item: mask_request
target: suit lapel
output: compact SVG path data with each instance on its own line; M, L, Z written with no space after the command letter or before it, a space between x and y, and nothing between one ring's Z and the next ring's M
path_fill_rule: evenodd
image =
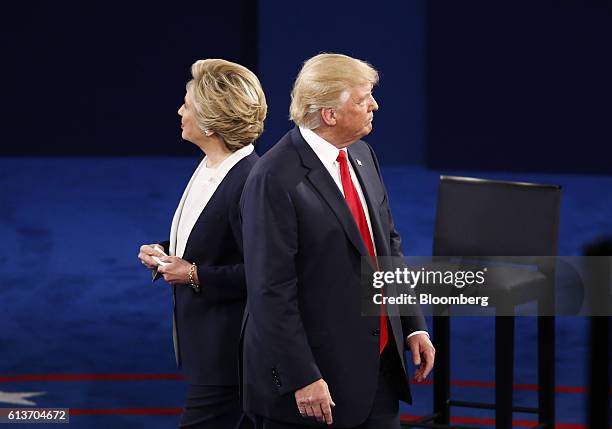
M347 152L354 171L360 184L366 203L378 256L388 254L387 248L388 244L384 237L385 237L379 213L379 207L382 197L380 190L377 192L373 180L378 180L377 173L373 179L371 176L376 170L375 166L369 164L368 158L364 157L357 158L354 152L349 146Z
M202 165L203 158L202 158L186 187L173 217L170 234L169 255L174 256L176 251L178 225L182 212L186 197L197 173ZM172 301L173 314L172 321L172 336L175 358L177 366L180 366L181 359L178 341L179 341L176 323L176 286L173 286Z
M332 179L322 165L320 169L313 169L308 174L308 178L323 198L331 208L338 219L350 241L362 255L367 257L369 255L352 215L345 201L343 196Z
M299 130L296 126L292 131L292 140L294 145L301 157L303 165L309 169L307 176L308 179L330 207L340 223L349 240L354 246L360 254L370 260L369 255L353 217L342 194L324 166L300 134Z
M384 233L380 216L379 208L384 196L379 187L379 177L375 166L370 164L371 156L359 156L356 152L349 147L348 151L348 155L356 175L359 181L367 204L377 252L378 256L390 255L389 243L388 239L389 235ZM399 355L403 357L403 352L404 342L400 318L400 313L397 305L386 305L385 307L392 329ZM390 296L399 296L397 291L393 285L388 285ZM405 372L405 359L401 359L402 364Z

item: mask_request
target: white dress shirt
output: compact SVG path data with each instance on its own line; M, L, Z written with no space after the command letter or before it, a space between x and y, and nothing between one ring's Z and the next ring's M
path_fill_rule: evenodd
M344 196L344 191L342 186L340 170L340 166L337 160L340 150L344 151L347 155L347 162L351 179L358 193L359 199L364 211L372 243L376 255L376 249L368 208L359 181L356 176L349 158L346 148L339 149L312 131L303 127L299 127L299 131L304 139L312 149L323 164Z

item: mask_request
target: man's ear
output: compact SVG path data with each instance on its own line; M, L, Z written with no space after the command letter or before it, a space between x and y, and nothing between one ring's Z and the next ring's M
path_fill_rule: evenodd
M332 108L322 108L320 112L323 123L327 125L328 126L335 126L337 121L336 117L336 113L334 109Z

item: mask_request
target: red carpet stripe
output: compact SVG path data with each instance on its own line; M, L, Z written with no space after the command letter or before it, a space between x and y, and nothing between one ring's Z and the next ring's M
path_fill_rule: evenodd
M183 380L182 374L43 374L41 375L28 375L6 376L0 376L0 382L40 382L51 381L55 382L78 381L131 381L154 380Z
M17 382L62 382L85 381L134 381L157 380L183 380L183 376L179 373L169 374L50 374L28 375L0 375L0 383ZM450 386L468 388L495 388L495 382L468 380L452 380ZM588 388L579 386L556 386L555 391L558 393L568 393L583 394L588 393ZM514 390L538 391L538 384L514 384ZM427 385L432 385L432 380L427 380L421 383L412 382L412 384Z
M70 416L87 415L178 415L182 413L182 408L126 408L124 409L70 409ZM495 419L489 418L463 417L456 416L451 418L451 423L460 424L474 424L490 426L495 426ZM558 423L555 426L556 429L587 429L584 424ZM521 420L513 420L513 426L520 427L531 427L536 425L537 421ZM400 420L408 422L421 418L421 416L405 415L401 415Z
M484 388L495 389L495 382L468 380L452 380L450 386L468 388ZM579 386L556 386L555 391L558 393L571 393L584 394L588 393L588 388ZM539 386L536 384L514 384L512 389L516 390L537 391ZM411 384L422 385L430 385L434 384L431 380L427 380L421 383L413 382Z
M474 424L490 426L495 426L495 419L491 418L464 417L456 416L451 418L451 423L458 424ZM557 423L554 429L588 429L586 425L582 424L568 423ZM532 427L537 425L537 421L521 420L513 420L512 427ZM403 421L408 422L416 420L423 416L403 415L399 418Z
M127 408L123 409L70 409L70 416L85 415L178 415L182 413L182 408Z

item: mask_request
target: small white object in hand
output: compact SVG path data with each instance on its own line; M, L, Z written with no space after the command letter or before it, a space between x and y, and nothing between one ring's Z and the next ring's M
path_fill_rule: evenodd
M160 266L168 265L168 263L163 261L158 257L153 255L152 258L156 263ZM154 249L161 253L162 253L163 256L168 256L160 247L156 246L154 246Z

